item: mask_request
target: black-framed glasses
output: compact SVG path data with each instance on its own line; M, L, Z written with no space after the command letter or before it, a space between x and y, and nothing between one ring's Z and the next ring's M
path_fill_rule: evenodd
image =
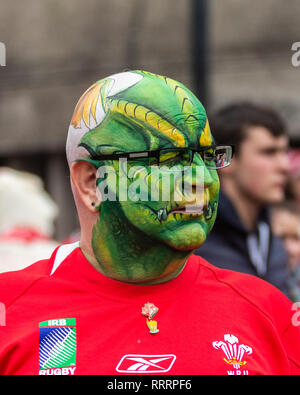
M221 145L219 146L212 146L194 149L186 147L180 148L172 148L160 149L149 151L128 152L120 153L116 153L108 155L92 155L90 160L99 161L112 160L127 159L128 161L132 161L141 166L163 166L170 167L182 165L189 165L193 162L195 153L199 155L208 169L221 169L226 167L230 164L234 151L234 146L230 145Z

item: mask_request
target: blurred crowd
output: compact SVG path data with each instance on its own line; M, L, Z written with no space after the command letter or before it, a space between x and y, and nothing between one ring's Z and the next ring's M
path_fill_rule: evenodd
M58 214L58 209L54 201L45 190L41 179L37 176L26 172L20 171L5 167L0 168L0 272L10 271L22 269L39 260L49 257L52 253L58 243L53 237L55 229L55 220Z
M218 214L214 227L203 246L195 252L216 266L257 276L277 287L293 301L300 301L300 150L290 148L290 140L286 125L279 113L269 107L246 102L240 102L225 106L211 116L211 130L218 144L235 144L235 154L230 166L219 171L221 187Z
M276 286L293 301L300 301L300 149L291 149L286 126L278 113L271 109L250 103L235 103L221 109L210 117L211 128L217 144L233 144L235 152L231 165L219 172L221 187L218 215L214 228L204 244L196 253L209 261L213 265L258 276ZM58 209L54 201L47 193L41 180L35 175L8 168L0 168L0 272L19 270L41 259L48 258L58 244L79 240L79 234L76 230L63 240L55 240L55 221L58 215Z
M279 203L272 205L271 209L272 229L275 235L276 235L281 239L288 254L288 290L290 299L295 302L300 301L300 149L290 149L288 153L288 166L287 179L284 199Z

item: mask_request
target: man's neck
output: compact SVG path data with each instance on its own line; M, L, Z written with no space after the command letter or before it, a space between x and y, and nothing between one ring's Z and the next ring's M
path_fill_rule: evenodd
M120 281L138 285L151 285L163 283L171 280L177 277L183 269L188 258L192 253L192 251L178 251L163 244L147 238L142 234L128 230L125 232L120 231L116 237L112 237L111 229L108 229L108 224L99 220L93 230L92 244L82 237L80 245L82 252L90 263L101 273L110 278Z
M223 180L221 186L222 184L222 189L226 195L231 201L242 223L247 231L253 231L255 228L261 207L259 203L253 199L246 193L236 187L235 184L228 181Z

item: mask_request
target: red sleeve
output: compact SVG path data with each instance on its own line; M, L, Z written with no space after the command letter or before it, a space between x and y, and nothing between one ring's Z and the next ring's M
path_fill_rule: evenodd
M44 261L39 261L28 267L24 269L15 271L0 273L0 300L1 306L5 305L6 309L7 308L38 280L46 275L47 277L49 270L49 260L42 260Z
M300 307L299 309L300 303L291 305L292 314L291 317L291 321L287 328L283 334L283 340L291 368L291 373L295 375L300 375Z

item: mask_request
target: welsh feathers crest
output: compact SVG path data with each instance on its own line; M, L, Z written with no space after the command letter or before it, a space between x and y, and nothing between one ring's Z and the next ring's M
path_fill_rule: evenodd
M215 341L212 343L213 347L217 350L221 349L227 358L223 358L225 362L232 366L236 369L239 369L247 363L244 359L245 354L250 356L252 353L252 348L244 344L239 344L238 338L233 335L229 334L224 334L224 341Z

